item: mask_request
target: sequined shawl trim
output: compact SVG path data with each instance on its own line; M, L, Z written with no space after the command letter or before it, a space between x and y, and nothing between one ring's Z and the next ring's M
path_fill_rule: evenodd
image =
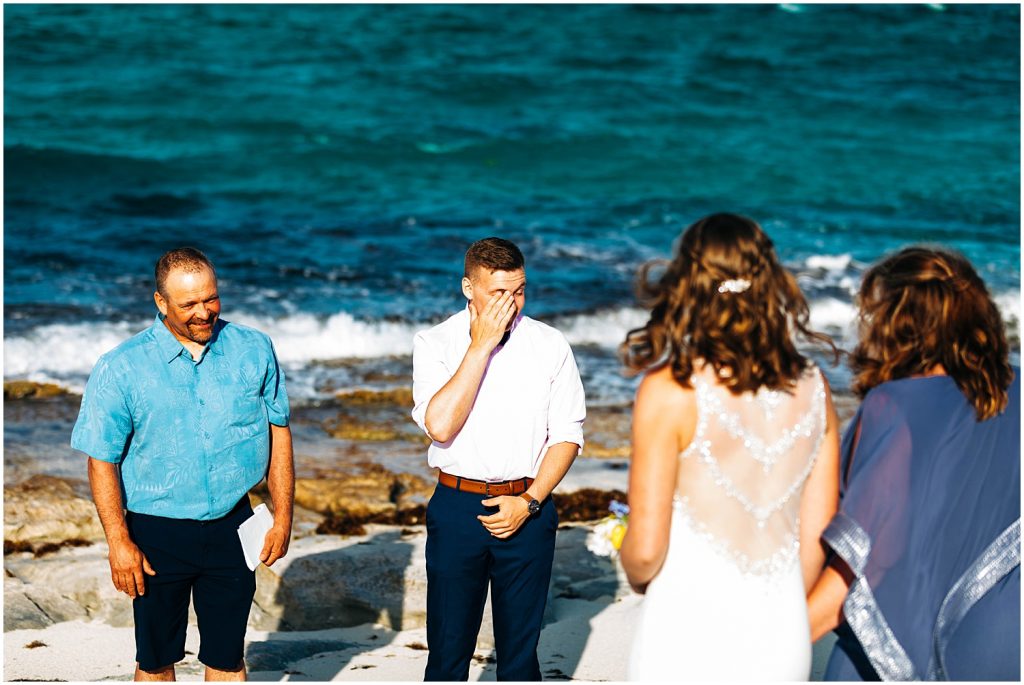
M939 611L933 638L933 653L929 669L929 680L947 680L948 676L945 669L945 652L950 638L964 617L977 601L997 583L1020 564L1020 518L1000 534L956 582L947 595Z
M821 536L847 564L855 575L844 604L845 618L857 637L865 654L882 680L919 680L920 676L882 614L864 575L865 566L871 547L870 537L855 521L839 512ZM944 680L948 678L945 670L944 655L950 638L970 608L997 583L1020 564L1020 522L1019 518L999 535L958 580L947 594L940 608L933 635L933 652L928 674L928 680Z
M840 512L836 515L821 536L847 564L856 577L849 589L844 605L844 613L846 619L879 677L883 680L916 680L913 663L893 633L875 599L864 572L871 545L870 537L855 521Z

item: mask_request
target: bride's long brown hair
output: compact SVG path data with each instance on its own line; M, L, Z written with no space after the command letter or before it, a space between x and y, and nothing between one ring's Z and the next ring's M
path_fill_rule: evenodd
M701 359L712 365L721 383L735 394L766 387L773 390L790 390L811 362L796 349L793 334L827 345L838 355L831 338L808 328L809 307L793 276L778 262L772 242L755 221L737 214L719 213L702 218L686 229L680 240L673 260L656 260L642 265L637 278L637 295L642 305L652 311L645 326L629 331L618 352L627 369L638 374L666 360L676 381L689 388L696 360ZM739 279L750 282L745 291L718 290L724 282ZM652 272L664 268L664 273L654 282Z
M853 391L862 398L871 388L887 381L926 373L940 363L975 409L978 420L985 420L1003 412L1008 402L1008 389L1014 377L1008 358L1008 345L1001 316L984 283L967 259L960 254L944 248L912 246L889 256L870 268L864 276L858 298L860 314L860 340L851 357L851 366L855 374Z

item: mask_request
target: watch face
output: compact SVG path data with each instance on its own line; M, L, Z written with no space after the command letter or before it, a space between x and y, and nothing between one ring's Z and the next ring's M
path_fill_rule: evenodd
M539 512L541 507L541 503L537 500L533 500L529 502L528 507L529 512L531 515L535 514Z

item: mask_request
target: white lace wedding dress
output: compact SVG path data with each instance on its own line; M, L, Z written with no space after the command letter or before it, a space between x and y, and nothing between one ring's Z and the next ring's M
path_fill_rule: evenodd
M799 552L799 505L803 487L815 461L826 427L825 389L818 369L807 369L793 393L765 391L734 396L718 384L708 367L693 376L699 414L693 442L681 453L667 557L660 572L650 584L642 602L628 670L629 680L807 680L810 672L811 645Z

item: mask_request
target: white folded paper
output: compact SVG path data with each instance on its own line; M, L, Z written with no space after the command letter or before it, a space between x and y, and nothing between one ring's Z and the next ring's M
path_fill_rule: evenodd
M273 525L273 517L266 505L261 503L253 509L253 516L242 523L238 528L238 533L246 562L250 570L254 570L260 562L260 554L265 543L265 536Z

